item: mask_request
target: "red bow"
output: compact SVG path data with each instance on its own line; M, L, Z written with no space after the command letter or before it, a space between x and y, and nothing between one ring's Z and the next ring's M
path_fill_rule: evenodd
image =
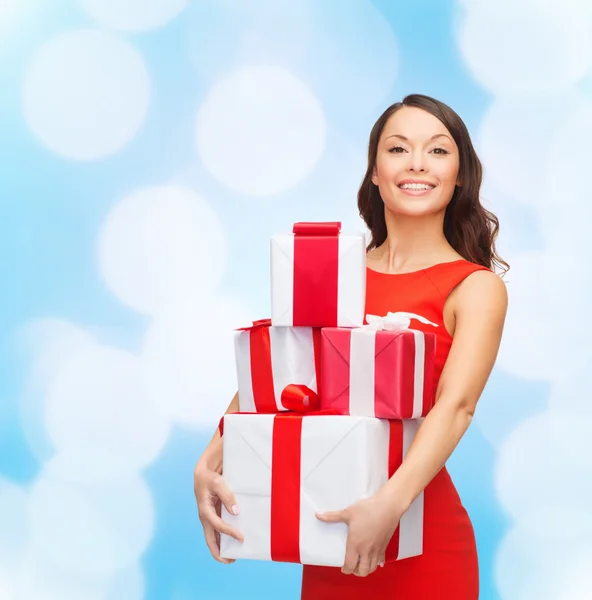
M330 236L332 235L337 236L341 230L341 222L298 222L293 225L293 233L296 235L309 235Z

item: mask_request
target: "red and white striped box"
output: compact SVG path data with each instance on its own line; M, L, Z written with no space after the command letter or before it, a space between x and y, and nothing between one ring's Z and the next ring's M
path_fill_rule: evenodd
M323 523L315 517L317 512L341 510L376 493L400 465L420 425L420 420L388 421L365 417L313 414L279 413L275 415L255 414L228 414L223 417L223 471L225 480L235 495L241 513L232 516L223 508L221 517L244 535L243 544L226 535L221 535L221 556L225 558L266 560L338 567L344 565L347 536L346 523ZM424 501L422 492L401 519L385 553L387 562L419 555L423 550L423 529Z
M272 327L269 318L255 322L252 326L237 331L234 338L239 400L239 411L244 412L273 413L280 411L306 409L308 405L317 401L317 374L320 370L320 329L308 327Z
M371 320L368 326L353 329L339 328L322 328L321 333L321 367L319 396L321 409L333 409L337 414L368 416L386 419L412 419L426 416L433 405L435 397L434 374L436 346L436 334L407 328L411 319L416 318L427 324L437 326L421 316L410 313L390 313L385 317L368 316Z
M321 327L328 326L351 327L362 326L364 317L366 284L366 261L365 238L362 233L356 234L341 233L341 223L295 223L292 234L276 235L271 240L271 318L273 326L304 326Z

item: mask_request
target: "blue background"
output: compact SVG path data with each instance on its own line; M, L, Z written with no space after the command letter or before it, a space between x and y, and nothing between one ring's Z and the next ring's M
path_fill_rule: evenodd
M561 108L567 95L576 95L585 128L590 126L590 61L577 58L590 47L563 56L564 63L544 66L529 54L529 44L553 38L557 54L567 47L571 23L553 21L553 2L528 13L532 30L515 36L510 27L524 17L511 11L512 3L460 2L445 0L389 1L259 2L256 9L235 1L179 3L178 15L158 10L167 0L147 2L143 12L165 15L151 26L133 26L140 11L132 1L104 2L102 19L88 7L101 2L43 2L4 3L0 9L0 272L0 505L6 489L23 491L24 515L5 543L36 547L30 538L28 496L58 446L46 424L46 398L54 375L52 363L32 403L23 404L32 374L47 341L36 328L41 320L58 320L92 333L104 344L142 356L143 339L159 311L140 308L113 282L99 257L98 237L114 206L137 189L171 185L196 192L211 211L225 236L225 260L214 248L187 259L187 266L220 260L221 281L198 293L194 310L219 294L241 305L240 316L251 320L269 314L268 239L297 220L342 220L345 228L363 228L355 213L357 185L363 174L367 138L372 124L386 106L412 92L429 94L451 105L466 122L485 164L487 205L501 217L500 253L517 269L507 277L514 318L508 321L508 338L478 408L477 417L448 464L474 525L480 554L482 600L531 597L511 590L535 577L546 560L535 558L523 577L521 564L497 567L503 541L520 518L520 498L505 502L506 442L521 426L547 411L549 395L570 377L569 365L553 373L543 365L561 363L554 354L538 369L537 356L553 351L551 341L519 352L510 348L531 335L536 324L569 301L551 291L539 295L542 307L531 303L532 274L524 255L564 249L580 235L549 209L550 202L512 187L517 174L504 171L508 164L520 170L520 157L557 151L554 139L569 139L576 127ZM192 468L211 437L215 416L226 406L235 381L203 383L216 397L194 391L192 418L171 418L169 436L151 459L137 469L148 485L155 511L149 538L136 557L119 563L105 576L106 588L97 598L120 599L299 598L300 566L244 561L226 567L213 561L203 540L192 490ZM264 182L274 165L259 163L251 156L260 140L239 133L225 148L228 159L216 174L206 159L208 145L197 141L196 118L213 85L243 66L279 66L301 82L318 104L327 130L318 157L308 169L298 170L312 150L293 148L295 183L276 177L277 189L268 194L251 190L231 163L245 161ZM27 109L26 89L50 91L63 83L66 97L77 97L70 72L31 75L31 64L49 41L68 32L86 28L115 37L140 55L150 80L150 102L132 136L104 153L92 141L92 110L86 113L87 133L72 136L69 112L53 106L56 128L35 120L46 99L34 93ZM523 107L536 108L541 105L541 128L552 130L543 146L520 135ZM497 120L486 128L486 115L499 100L518 106L502 136L495 136ZM0 578L16 598L34 598L19 590L20 570L0 561ZM134 567L137 585L125 593L108 579ZM218 321L225 358L231 349L230 325L246 324L233 315L230 323ZM495 53L513 52L517 60L505 63L508 80L496 78ZM574 20L592 23L583 3L574 2ZM281 144L313 143L321 133L308 132L300 143L286 135ZM498 47L478 30L484 23L497 33ZM566 332L572 354L580 339L568 325ZM547 168L534 173L525 167L522 180L541 179ZM194 344L205 353L212 335L198 336ZM589 549L590 529L583 528L577 542ZM559 155L557 173L573 176ZM521 321L524 311L534 311L534 325ZM91 157L79 154L89 134ZM94 99L98 107L114 96L111 92ZM72 571L83 589L93 582ZM558 533L564 548L573 548L572 539ZM106 135L117 141L120 129L115 125ZM224 130L224 117L219 115L222 137L235 134ZM34 560L46 564L43 552L33 552ZM225 361L229 379L235 378L231 362ZM200 420L200 408L212 402L208 413ZM590 363L586 353L575 376ZM580 245L572 254L585 264ZM532 74L550 70L545 82ZM537 470L524 466L526 481ZM0 528L14 520L5 512ZM69 141L60 146L60 127ZM534 557L538 542L535 534L531 548ZM558 597L550 586L545 597Z

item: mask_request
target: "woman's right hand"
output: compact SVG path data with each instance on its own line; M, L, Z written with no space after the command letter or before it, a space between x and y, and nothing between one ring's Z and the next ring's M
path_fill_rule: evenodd
M220 512L222 503L230 514L238 514L238 509L234 495L229 489L221 475L216 471L210 469L207 465L198 463L194 472L194 491L197 503L199 517L202 524L207 545L214 559L224 564L231 564L234 560L220 557L220 533L227 534L242 543L244 539L240 533L221 519Z

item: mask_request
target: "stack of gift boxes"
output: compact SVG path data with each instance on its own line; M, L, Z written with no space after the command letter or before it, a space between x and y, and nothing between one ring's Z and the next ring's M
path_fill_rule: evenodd
M221 422L223 446L223 474L241 509L237 516L222 509L222 518L244 534L243 544L226 535L221 535L221 555L226 558L245 558L340 567L345 561L347 526L343 523L324 523L316 518L316 513L343 509L359 500L371 497L399 467L425 414L433 405L433 374L436 335L408 328L411 319L421 317L404 312L364 318L366 287L366 254L364 234L342 234L339 223L296 223L291 234L274 236L271 241L272 316L236 332L235 343L240 413L225 415ZM386 552L387 562L421 554L423 538L423 493L403 516Z

